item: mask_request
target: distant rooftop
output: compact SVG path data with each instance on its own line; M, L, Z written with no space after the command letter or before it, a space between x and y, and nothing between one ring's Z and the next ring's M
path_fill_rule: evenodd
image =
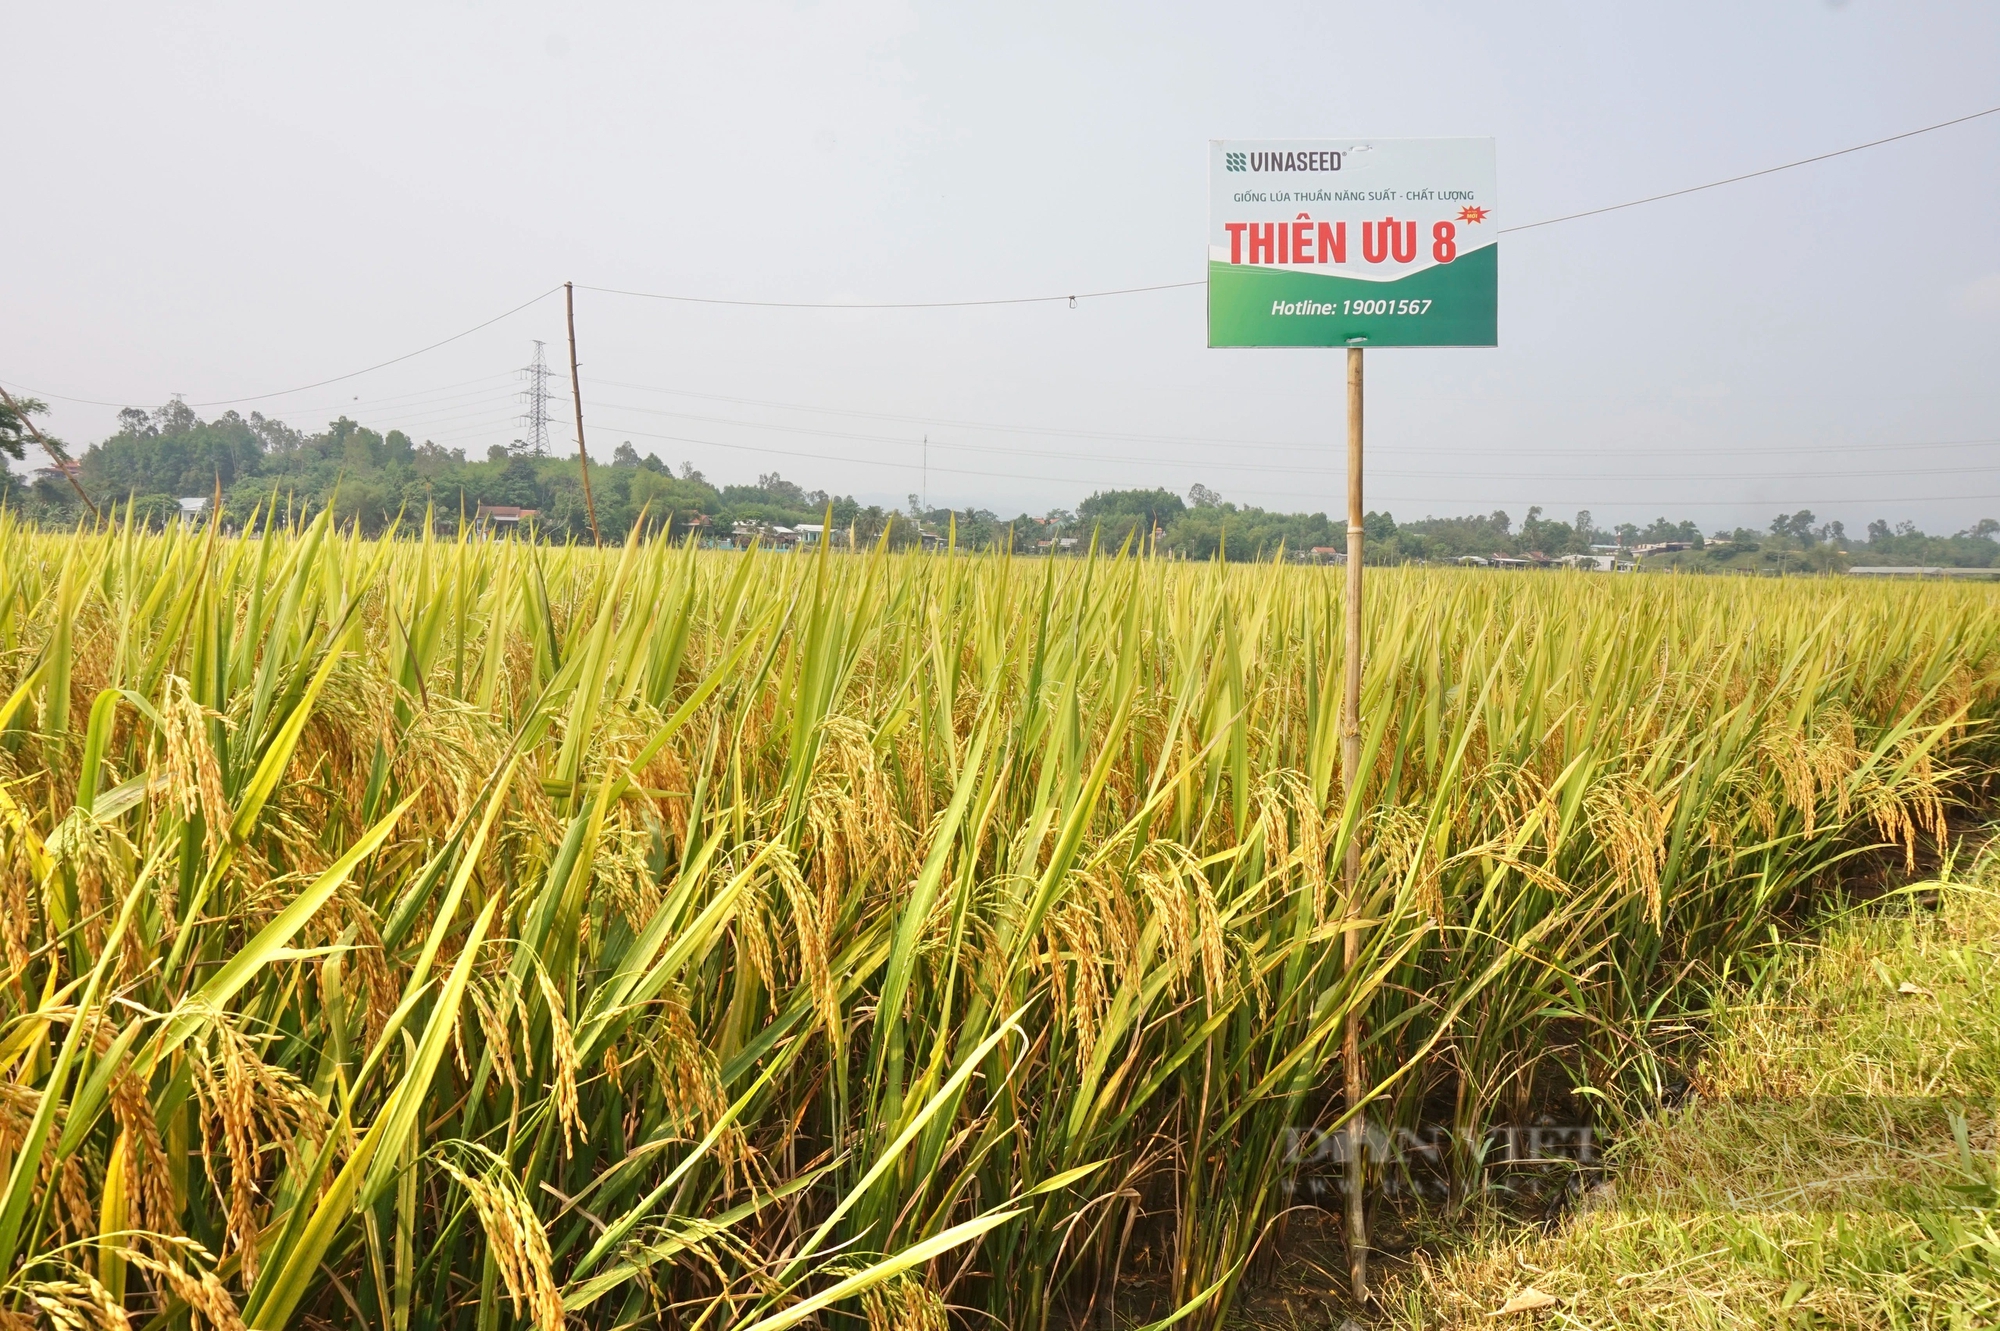
M2000 577L2000 568L1925 566L1851 566L1848 571L1849 576L1874 577L1934 577L1993 578Z

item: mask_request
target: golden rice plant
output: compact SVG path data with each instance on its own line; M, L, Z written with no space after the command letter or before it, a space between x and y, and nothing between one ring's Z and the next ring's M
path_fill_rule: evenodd
M1373 1116L1474 1127L1562 1096L1613 1119L1658 1097L1680 1015L1857 854L1914 856L1993 766L2000 618L1985 588L1402 571L1371 575L1362 782L1337 776L1340 585L1317 568L1181 564L1101 551L1081 559L707 552L639 539L615 552L435 538L368 541L321 518L300 529L39 532L0 514L0 1316L67 1327L468 1327L1071 1325L1156 1308L1216 1324L1282 1221L1297 1135L1343 1122L1339 1032L1359 1012ZM1365 873L1351 897L1337 868L1358 837Z

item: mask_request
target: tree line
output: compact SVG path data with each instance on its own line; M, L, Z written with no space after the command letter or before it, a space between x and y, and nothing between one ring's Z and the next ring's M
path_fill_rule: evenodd
M98 502L156 527L182 515L181 499L221 496L223 521L242 522L262 504L300 521L331 507L337 520L372 536L431 519L442 534L453 534L485 504L535 510L529 527L539 539L588 541L591 528L577 461L494 445L481 460L394 429L381 433L344 416L309 434L253 410L246 418L232 410L208 421L177 399L153 410L124 409L117 431L76 458L78 483ZM1009 544L1017 551L1059 553L1134 542L1187 558L1247 560L1344 548L1344 526L1323 513L1284 513L1235 503L1199 484L1183 495L1163 488L1099 490L1075 506L1005 519L989 509L928 507L914 494L904 508L860 504L854 497L803 487L771 471L750 484L716 484L687 462L677 469L625 442L590 470L599 534L620 541L638 524L726 535L735 529L831 525L867 544L886 536L895 549L949 533L966 549ZM1398 522L1387 512L1367 513L1368 561L1388 564L1499 557L1559 557L1612 547L1684 544L1670 559L1692 567L1826 569L1860 563L2000 567L2000 522L1989 518L1951 536L1925 534L1910 523L1872 522L1858 537L1806 510L1776 516L1766 529L1703 533L1691 520L1599 526L1585 510L1564 522L1533 506L1518 523L1505 511ZM46 467L34 478L0 475L0 504L44 526L74 524L82 515L82 500L61 473ZM25 423L10 414L0 421L0 452L24 459ZM22 410L39 414L43 404L23 399Z

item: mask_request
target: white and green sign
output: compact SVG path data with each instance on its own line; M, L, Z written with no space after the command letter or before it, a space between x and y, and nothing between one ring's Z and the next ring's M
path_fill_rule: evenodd
M1209 347L1348 346L1497 346L1497 230L1494 141L1486 138L1281 141L1212 141L1208 303Z

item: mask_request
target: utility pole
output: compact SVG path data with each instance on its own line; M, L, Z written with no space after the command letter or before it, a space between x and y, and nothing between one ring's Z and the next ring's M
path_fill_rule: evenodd
M591 486L584 432L574 319L573 284L565 282L565 291L573 401L578 449L583 488L594 545L601 545Z
M1358 810L1361 757L1360 711L1362 678L1364 511L1363 490L1363 347L1350 344L1347 355L1347 553L1345 609L1344 694L1341 722L1342 775L1348 804L1357 810L1357 822L1345 848L1344 877L1348 916L1343 934L1345 967L1352 983L1360 951L1359 933L1361 874ZM1359 1110L1367 1087L1360 1057L1361 1018L1358 1005L1346 1015L1343 1045L1347 1131L1346 1221L1352 1294L1358 1304L1368 1300L1367 1267L1368 1239L1365 1204L1365 1115Z
M35 425L29 414L0 386L0 397L29 430L60 472L64 475L91 513L93 520L101 518L99 512L70 469L73 464L61 450L45 437Z
M544 342L536 339L533 362L521 371L527 377L528 387L524 394L528 410L521 423L526 427L527 438L523 441L530 456L539 458L547 455L549 438L548 425L548 381L552 374L546 363Z

